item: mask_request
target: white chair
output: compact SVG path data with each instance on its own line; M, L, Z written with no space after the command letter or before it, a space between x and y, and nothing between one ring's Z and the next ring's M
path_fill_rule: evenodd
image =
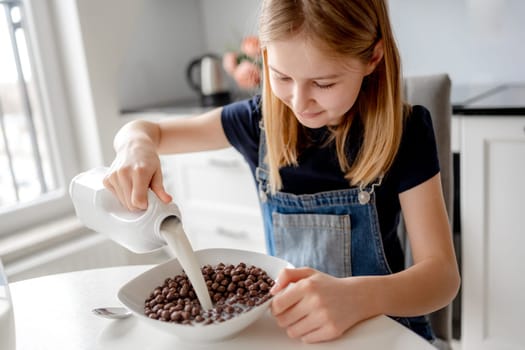
M450 94L451 94L451 82L448 74L436 74L436 75L404 77L404 91L406 100L413 105L423 105L431 112L432 120L437 144L444 198L449 218L449 222L452 223L453 213L453 176L451 142L451 120L452 110ZM430 314L430 320L437 338L436 347L443 350L451 350L452 328L452 305L450 304L442 309L441 309ZM404 224L401 219L399 230L400 238L405 247L406 261L407 266L412 265L412 258Z

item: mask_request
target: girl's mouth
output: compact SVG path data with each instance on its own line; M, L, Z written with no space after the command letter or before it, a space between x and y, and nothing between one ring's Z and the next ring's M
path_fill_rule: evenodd
M303 119L311 119L315 118L319 116L324 112L321 111L319 112L306 112L298 113L299 116Z

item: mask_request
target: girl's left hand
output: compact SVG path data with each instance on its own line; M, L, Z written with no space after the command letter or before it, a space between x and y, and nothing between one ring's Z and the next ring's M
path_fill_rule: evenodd
M310 268L299 268L295 269L284 269L280 274L271 292L274 296L271 306L271 310L280 327L286 328L288 336L292 338L299 338L306 343L311 343L325 341L340 337L345 331L360 321L367 317L363 303L366 298L366 291L360 287L359 278L340 279Z

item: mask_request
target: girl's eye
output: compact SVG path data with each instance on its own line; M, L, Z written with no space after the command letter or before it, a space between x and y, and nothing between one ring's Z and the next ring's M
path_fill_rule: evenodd
M273 70L270 74L271 77L277 81L286 82L292 80L289 77L282 75L276 72L273 72Z
M328 89L334 86L335 85L334 83L324 84L319 83L315 82L315 86L321 89Z

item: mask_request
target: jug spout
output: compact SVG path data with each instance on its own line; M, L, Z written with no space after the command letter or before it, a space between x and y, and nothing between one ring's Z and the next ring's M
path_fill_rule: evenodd
M71 182L69 191L77 216L84 225L93 230L104 234L117 243L134 252L139 253L149 252L162 247L166 243L160 232L161 223L168 217L177 217L180 221L180 210L175 203L164 204L150 189L148 195L148 209L141 211L130 211L120 203L118 199L103 185L103 179L109 168L99 167L77 175Z

